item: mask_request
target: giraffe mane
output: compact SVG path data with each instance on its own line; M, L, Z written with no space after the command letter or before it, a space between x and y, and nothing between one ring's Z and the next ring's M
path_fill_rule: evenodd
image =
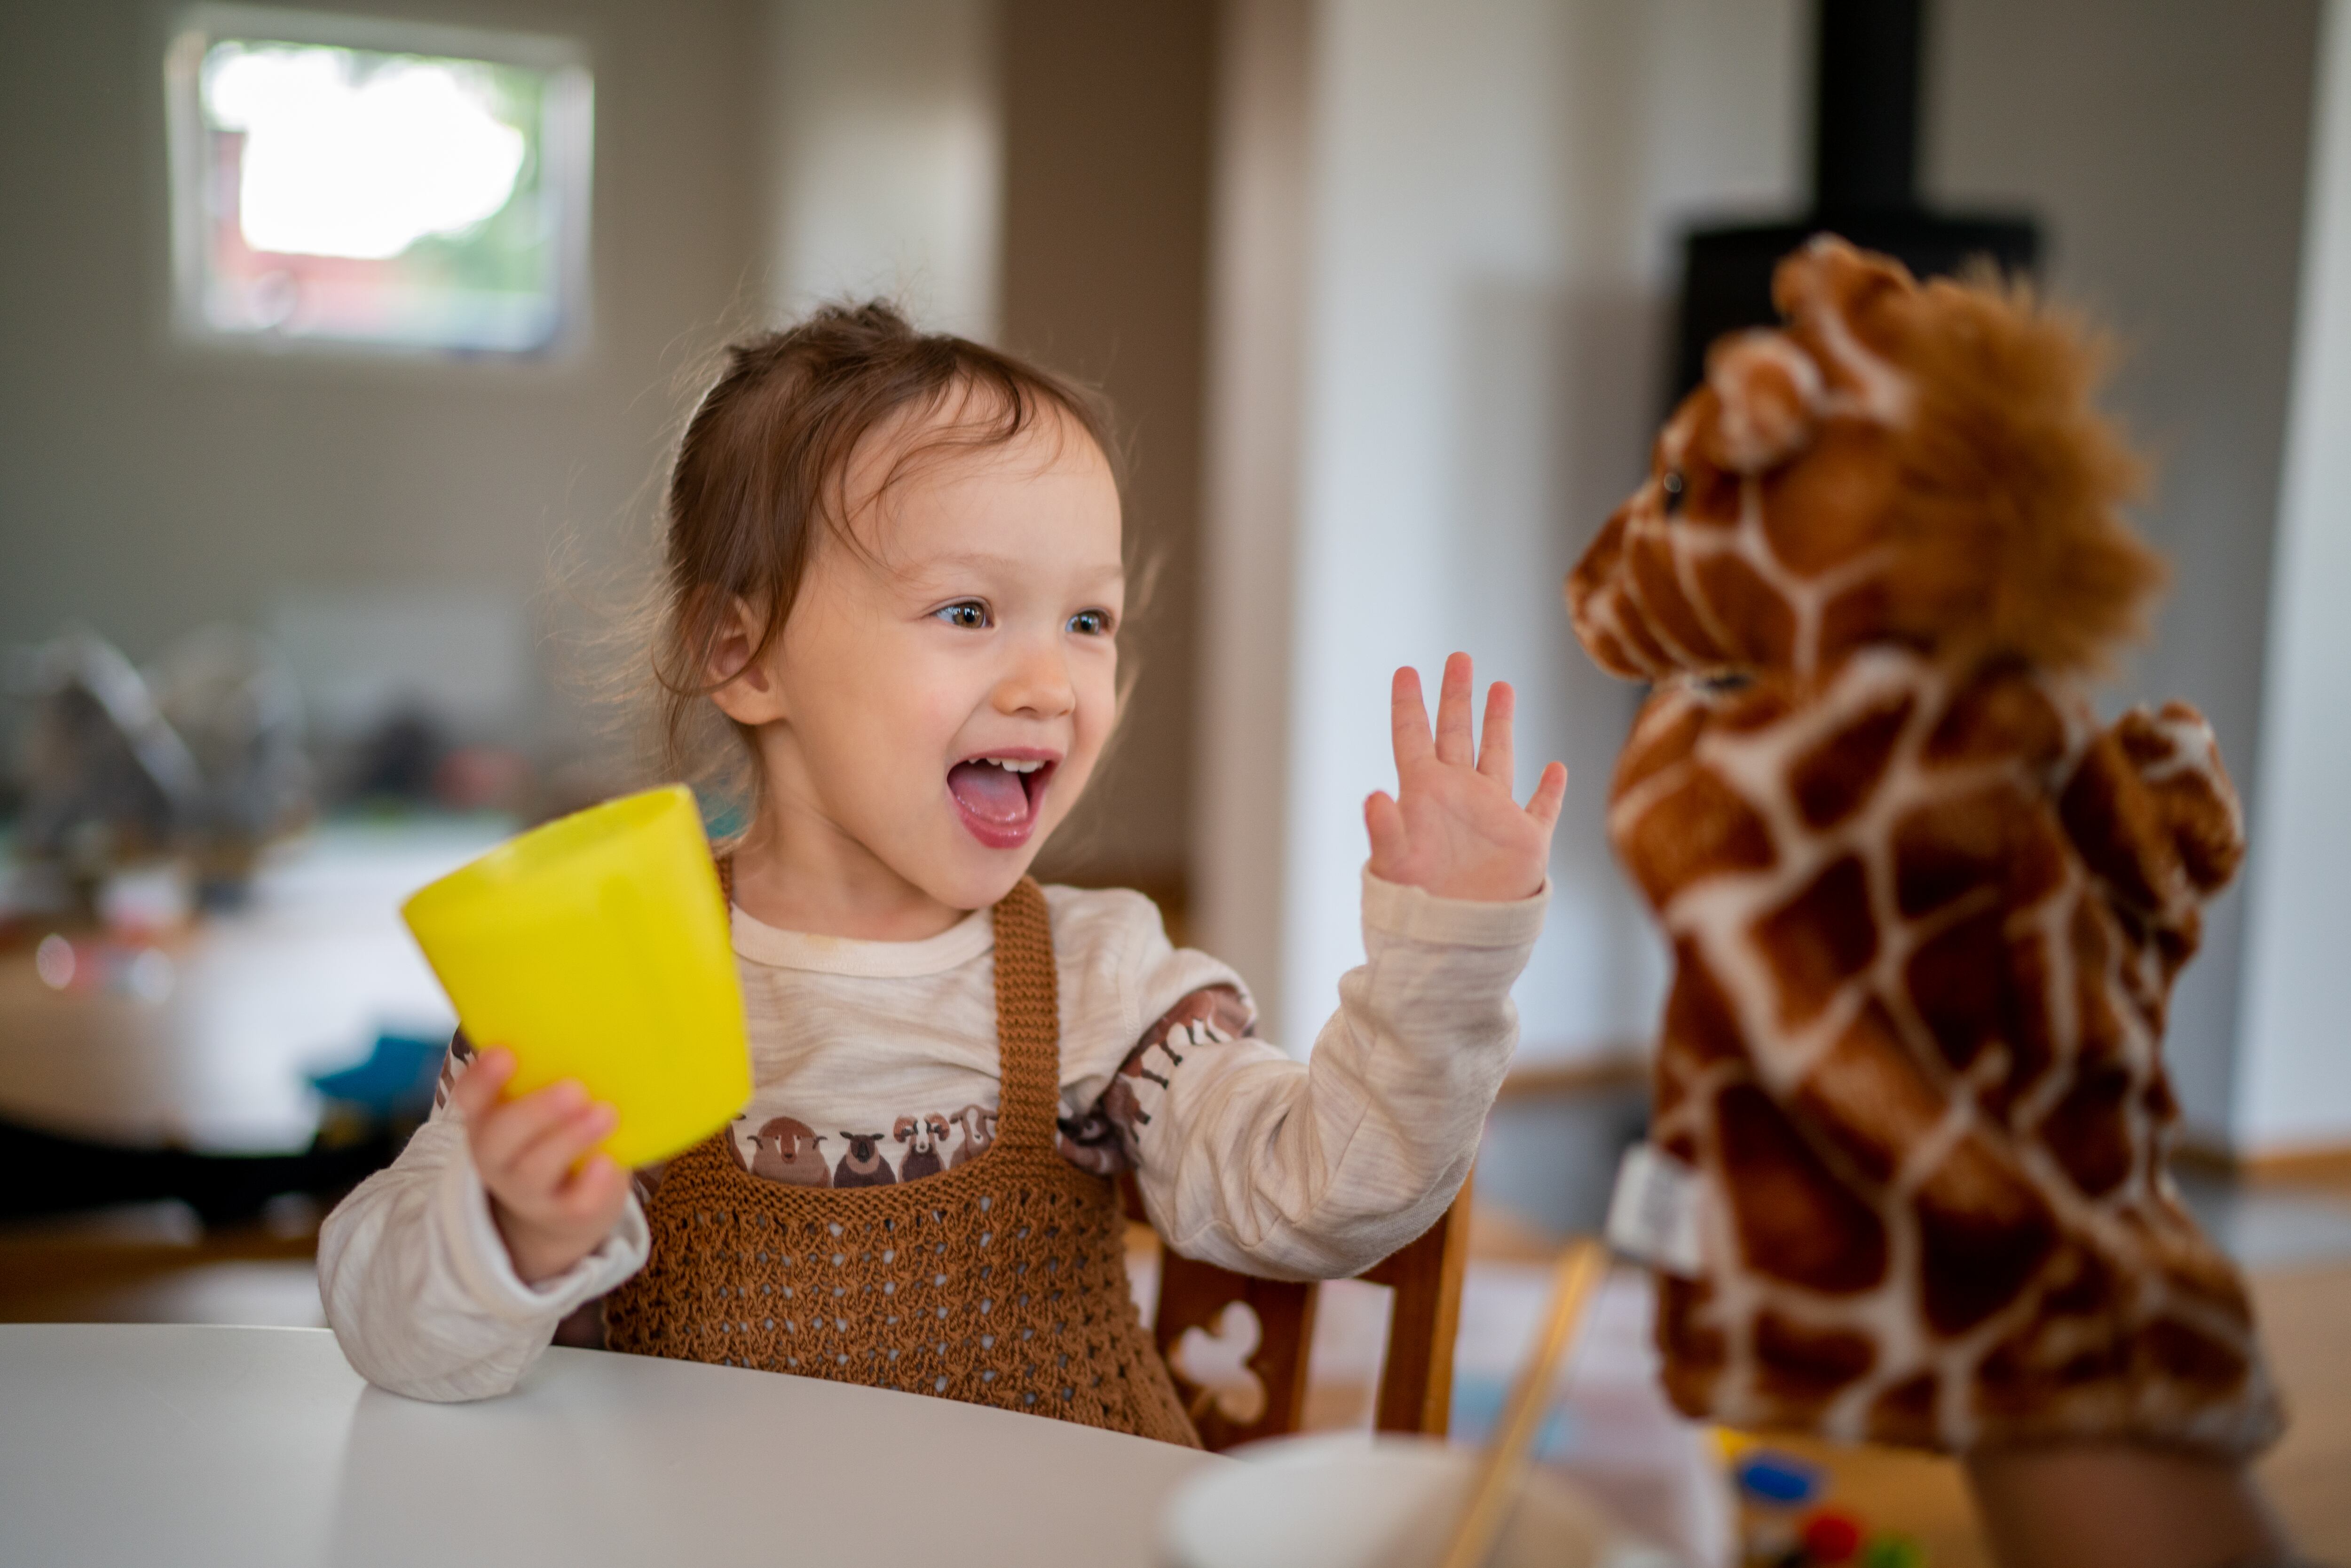
M1894 356L1910 383L1914 400L1896 447L1898 476L1890 536L1897 552L1887 581L1890 631L1934 648L2015 656L2051 671L2102 670L2120 644L2144 633L2146 614L2167 573L2161 560L2131 529L2119 508L2142 489L2145 467L2094 400L2112 357L2108 341L2042 302L2028 286L1981 277L1911 287Z

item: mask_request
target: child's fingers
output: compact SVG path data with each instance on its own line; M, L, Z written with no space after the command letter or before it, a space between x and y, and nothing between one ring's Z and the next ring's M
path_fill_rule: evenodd
M1513 721L1515 702L1513 688L1506 682L1496 682L1489 688L1477 766L1478 771L1510 789L1513 781L1514 753Z
M470 1142L475 1165L486 1175L506 1172L529 1145L573 1113L584 1109L589 1102L586 1090L575 1081L567 1081L492 1107L472 1124Z
M451 1089L451 1098L469 1122L476 1119L495 1103L500 1092L512 1078L517 1067L512 1053L499 1047L478 1053L467 1070L458 1074Z
M1443 674L1436 725L1435 751L1438 761L1450 765L1469 766L1474 762L1470 706L1473 671L1469 655L1458 652L1447 657Z
M1365 821L1371 844L1371 859L1375 873L1383 867L1391 867L1406 856L1408 845L1405 825L1400 809L1395 800L1384 791L1376 791L1367 798L1365 804Z
M1395 672L1392 685L1391 723L1394 751L1400 778L1408 764L1425 759L1432 751L1428 718L1416 670L1405 665Z
M1555 760L1547 764L1526 809L1528 814L1547 830L1554 825L1562 809L1569 775L1565 765Z
M557 1193L556 1208L568 1222L585 1223L607 1217L617 1209L627 1187L627 1174L607 1154L591 1154Z
M507 1168L507 1177L525 1190L552 1197L559 1191L571 1169L612 1131L618 1121L617 1113L608 1104L590 1105L547 1129L539 1137L516 1153Z

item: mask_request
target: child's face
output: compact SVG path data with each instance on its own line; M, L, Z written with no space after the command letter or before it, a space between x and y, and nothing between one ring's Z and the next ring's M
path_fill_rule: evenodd
M1119 496L1103 455L1075 424L1056 413L1008 446L927 455L852 517L859 549L828 535L819 542L778 646L765 662L778 711L759 731L769 795L791 860L810 849L853 878L881 868L954 910L990 905L1011 888L1083 790L1116 719L1116 630L1124 606ZM851 466L850 497L869 496L902 443L877 437Z

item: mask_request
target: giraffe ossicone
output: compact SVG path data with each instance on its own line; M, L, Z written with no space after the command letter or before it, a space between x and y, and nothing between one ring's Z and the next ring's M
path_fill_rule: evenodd
M1663 926L1676 961L1656 1057L1653 1142L1698 1172L1698 1272L1661 1280L1658 1333L1668 1392L1685 1412L1729 1423L1961 1450L1986 1444L2126 1437L2243 1455L2273 1441L2283 1423L2238 1273L2187 1215L2165 1169L2179 1115L2160 1052L2171 982L2199 946L2202 904L2227 884L2242 855L2242 817L2208 725L2181 703L2098 725L2084 685L2139 624L2163 569L2120 517L2139 465L2095 407L2095 342L2022 293L1991 283L1917 282L1896 264L1823 236L1783 262L1774 282L1783 329L1727 338L1656 441L1650 477L1605 524L1566 584L1579 639L1603 667L1655 684L1618 765L1607 819L1613 843Z

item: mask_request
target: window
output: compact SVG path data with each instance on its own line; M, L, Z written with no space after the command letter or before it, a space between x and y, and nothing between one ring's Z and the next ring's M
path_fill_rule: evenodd
M274 347L326 345L378 350L544 355L576 340L585 308L592 89L581 50L560 39L273 10L204 5L185 15L167 54L166 78L171 147L175 323L188 337Z

